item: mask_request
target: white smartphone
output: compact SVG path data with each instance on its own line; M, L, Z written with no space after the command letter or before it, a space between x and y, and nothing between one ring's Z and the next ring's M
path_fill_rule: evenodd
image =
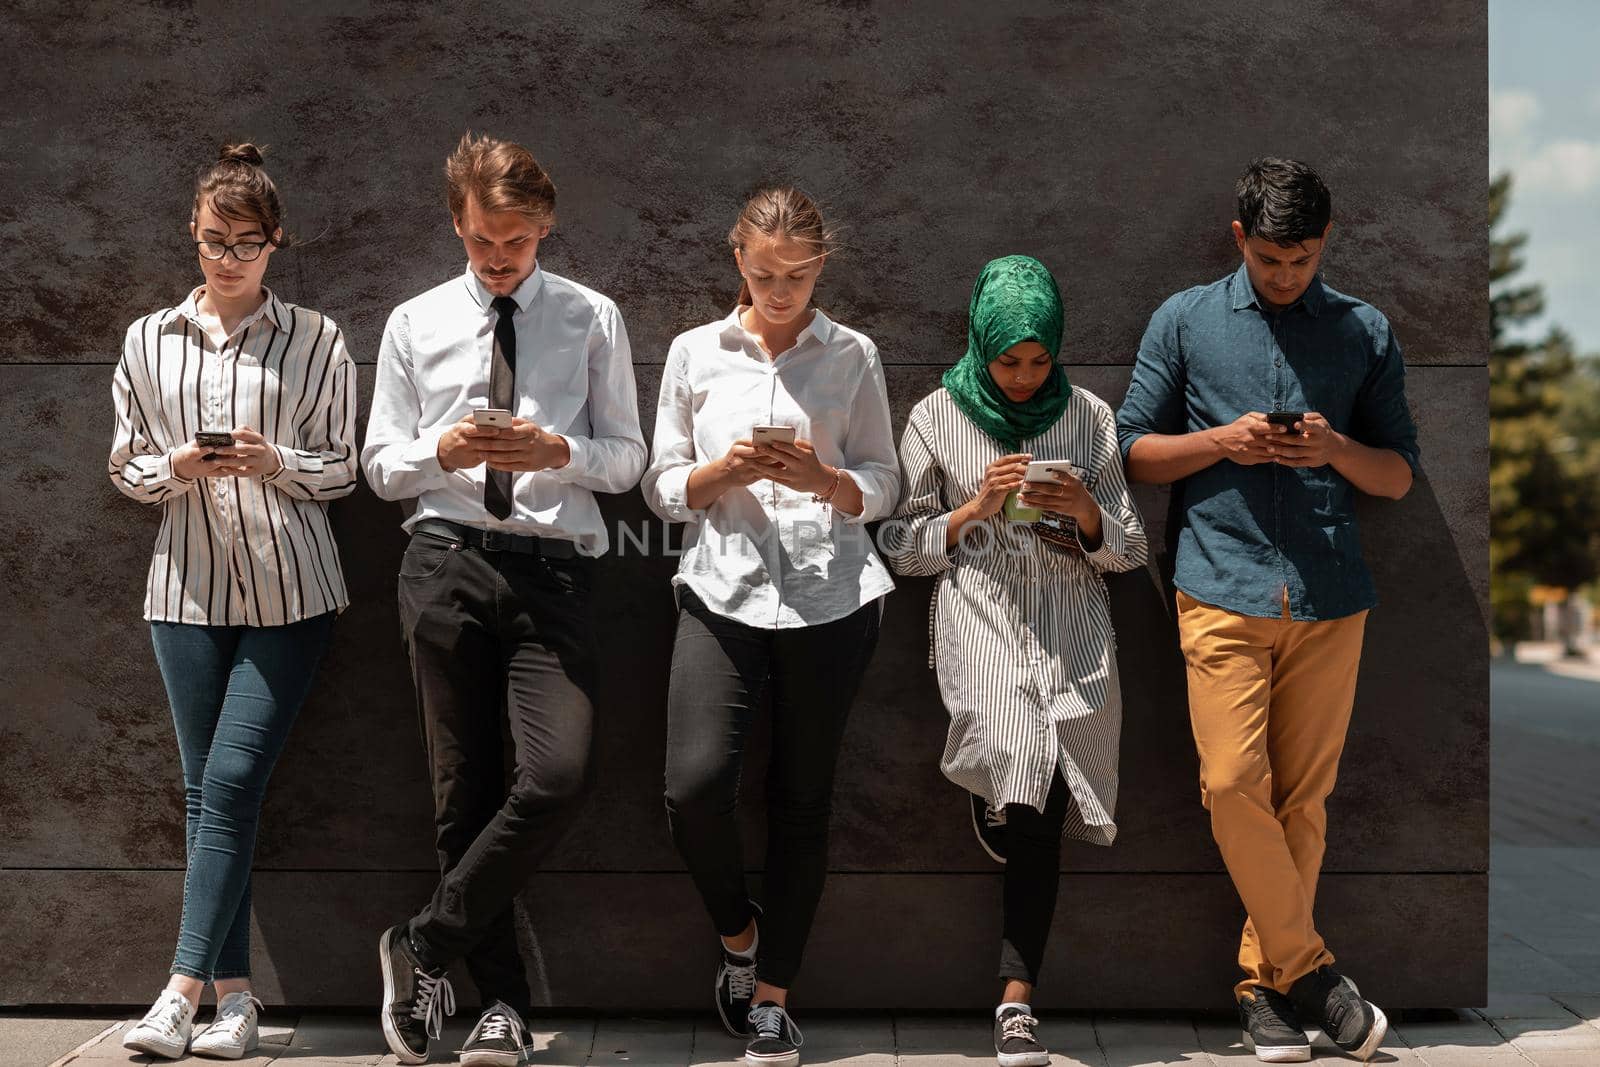
M1081 469L1066 461L1029 461L1024 481L1049 483L1055 481L1053 473L1058 471L1062 473L1071 474L1081 480L1083 476Z
M471 417L476 426L499 429L504 428L509 429L512 425L512 413L506 409L481 408L472 410Z
M764 444L778 442L792 445L796 439L796 431L794 426L768 425L757 425L752 427L751 436L752 444Z

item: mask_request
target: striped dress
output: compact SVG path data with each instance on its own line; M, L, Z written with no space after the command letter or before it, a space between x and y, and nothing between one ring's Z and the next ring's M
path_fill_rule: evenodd
M1113 842L1121 711L1114 642L1103 572L1133 570L1146 560L1145 530L1128 492L1117 443L1114 414L1101 399L1075 387L1062 418L1047 432L1021 444L1037 460L1064 460L1093 473L1084 481L1102 510L1102 543L1086 555L1046 543L1029 525L1008 522L1001 513L966 528L961 544L947 552L944 541L951 511L977 496L987 465L1009 451L971 423L942 387L913 408L902 442L903 493L894 528L881 533L890 563L901 574L937 577L930 620L930 656L951 721L940 769L952 781L997 807L1014 802L1042 810L1057 767L1075 800L1068 813L1064 836L1104 845Z
M336 325L320 313L283 302L273 294L219 346L200 326L196 290L182 305L145 316L130 326L113 379L114 431L107 472L115 488L138 502L162 506L163 514L148 575L144 614L146 620L189 624L267 626L291 623L348 606L348 596L325 502L351 493L356 485L355 367ZM226 477L185 480L172 471L171 453L201 430L228 430L247 425L275 446L282 468L265 479Z

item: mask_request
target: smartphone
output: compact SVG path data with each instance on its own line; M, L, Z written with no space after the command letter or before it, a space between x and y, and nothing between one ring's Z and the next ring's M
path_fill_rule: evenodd
M213 449L234 445L234 438L230 432L222 431L196 431L194 441L197 446L206 450L200 458L204 461L210 461L218 457Z
M793 426L771 425L757 425L752 427L751 440L753 444L769 444L775 442L779 442L792 445L796 439L796 431Z
M1267 413L1266 418L1269 423L1281 426L1293 432L1295 424L1304 418L1304 412L1294 412L1276 411Z
M485 428L508 429L512 426L512 413L506 409L484 408L472 410L471 417L473 422L476 426Z
M1027 465L1027 474L1022 476L1023 482L1054 482L1054 472L1071 475L1082 483L1084 473L1082 468L1061 459L1035 459Z

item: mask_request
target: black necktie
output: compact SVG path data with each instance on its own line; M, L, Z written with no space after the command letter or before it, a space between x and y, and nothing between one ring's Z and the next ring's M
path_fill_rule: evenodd
M516 357L516 341L513 317L517 307L514 300L506 295L493 299L492 306L498 315L494 328L495 340L491 362L489 407L515 412L514 391L514 376ZM511 514L513 472L486 469L484 501L487 512L502 521Z

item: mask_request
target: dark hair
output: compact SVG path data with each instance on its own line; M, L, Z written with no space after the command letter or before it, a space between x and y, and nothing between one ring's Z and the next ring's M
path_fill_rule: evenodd
M200 205L207 202L217 214L227 219L258 224L268 242L277 245L283 242L273 238L281 226L282 214L280 199L274 183L262 168L264 150L251 142L223 145L216 161L202 168L197 175L191 221L197 221Z
M554 220L556 190L552 181L528 149L518 144L484 135L476 137L468 130L445 163L449 207L453 218L461 219L467 200L474 198L485 212L515 211L536 224L551 224Z
M1247 238L1256 236L1281 246L1287 246L1322 237L1331 217L1331 196L1326 186L1314 170L1302 162L1264 156L1251 162L1236 184L1238 219Z
M832 253L840 246L837 230L825 220L813 199L794 185L761 185L750 195L728 235L730 245L741 252L750 240L757 236L775 237L783 236L807 246L816 258ZM742 283L737 303L742 306L751 303L751 295L747 284Z

